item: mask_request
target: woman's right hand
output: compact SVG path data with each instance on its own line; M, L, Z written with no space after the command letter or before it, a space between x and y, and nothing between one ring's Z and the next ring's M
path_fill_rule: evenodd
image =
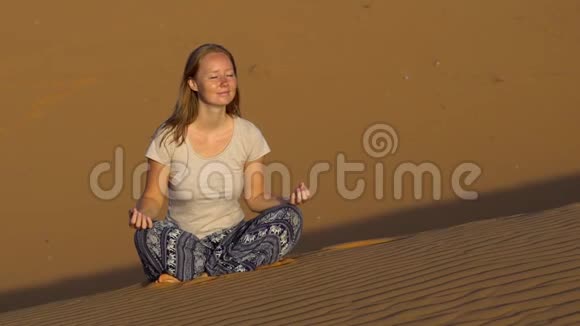
M153 226L153 219L139 211L137 208L133 208L129 210L129 226L136 229L145 229L152 228Z

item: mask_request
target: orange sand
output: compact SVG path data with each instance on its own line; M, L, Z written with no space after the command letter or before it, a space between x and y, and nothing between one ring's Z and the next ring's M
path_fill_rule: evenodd
M446 229L423 232L400 240L336 250L324 250L297 257L292 263L262 270L182 283L148 287L137 284L117 290L0 314L0 325L32 324L138 324L142 325L183 324L209 325L226 324L263 325L323 323L330 325L367 323L384 325L401 324L482 324L489 321L495 324L533 324L568 325L580 323L580 251L578 235L580 231L580 203L548 211L470 223Z
M137 301L136 313L146 313L165 300L176 300L176 322L204 315L209 320L243 321L259 314L254 320L325 320L335 323L354 317L361 321L388 316L394 320L504 320L566 316L573 311L575 296L562 287L573 289L578 272L556 245L541 243L520 233L519 226L547 239L563 240L569 215L524 219L527 215L580 201L580 139L577 125L580 120L580 26L578 1L520 0L473 2L457 0L427 1L255 1L93 2L37 1L10 4L0 15L0 59L2 107L0 114L2 233L0 240L0 312L98 293L97 297L88 297L1 316L39 315L66 320L98 320L97 312L108 318L137 318L118 309ZM238 63L243 115L261 128L273 150L267 162L281 162L289 169L293 186L302 180L312 187L309 175L314 164L327 162L331 170L320 175L314 199L304 207L305 229L295 255L305 255L292 264L197 285L209 303L202 303L190 290L142 289L134 284L144 281L125 213L134 205L133 192L140 193L138 167L154 128L171 113L182 68L191 49L205 42L222 43L234 53ZM440 200L434 199L431 178L426 176L421 199L414 199L412 177L404 177L402 199L394 199L394 171L402 163L430 162L441 172ZM399 141L396 152L378 159L367 154L362 143L364 129L380 121L395 128ZM472 162L482 169L481 176L465 189L480 192L478 201L462 201L452 190L452 172L462 162ZM346 189L355 189L357 179L366 182L362 197L352 200L344 198L337 183L339 152L350 162L365 163L364 171L346 175ZM99 199L91 188L90 173L102 161L120 165L123 175L105 172L98 181L104 190L121 183L119 194L110 200ZM229 290L237 306L221 317L206 305L221 299ZM357 249L346 245L312 254L335 244L385 238L395 240ZM518 214L523 218L495 221L487 219ZM339 263L352 261L365 268L364 272ZM382 178L374 172L378 162L384 165ZM123 160L114 159L115 148L122 149ZM464 228L472 233L468 239L456 233ZM464 258L453 256L471 245ZM503 236L516 246L503 248ZM281 179L274 179L274 190L280 191ZM263 293L279 296L271 302ZM536 255L522 246L536 247ZM384 190L380 200L375 185ZM455 272L447 276L440 266Z

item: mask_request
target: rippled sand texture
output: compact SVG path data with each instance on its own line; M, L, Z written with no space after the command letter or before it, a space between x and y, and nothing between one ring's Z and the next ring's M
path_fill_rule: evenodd
M394 324L461 324L470 325L522 323L559 325L580 323L580 203L544 212L500 218L466 224L446 229L425 232L403 238L331 248L296 257L279 266L254 272L229 275L204 282L152 287L137 285L101 294L0 314L0 324L111 324L170 325L257 324Z

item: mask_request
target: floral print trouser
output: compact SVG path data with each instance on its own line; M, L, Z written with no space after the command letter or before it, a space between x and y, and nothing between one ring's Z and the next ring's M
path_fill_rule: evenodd
M213 233L199 240L195 235L180 229L176 224L166 220L154 222L153 228L142 230L137 230L134 237L135 245L146 275L150 281L156 280L161 274L166 273L171 275L182 281L192 280L205 272L210 276L255 270L258 266L271 264L279 260L293 249L300 237L302 228L302 213L298 207L289 204L273 207L263 212L255 218L249 221L242 221L237 225L231 228Z

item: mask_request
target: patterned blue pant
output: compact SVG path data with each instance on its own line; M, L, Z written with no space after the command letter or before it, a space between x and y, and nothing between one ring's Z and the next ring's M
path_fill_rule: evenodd
M153 228L142 230L137 230L134 237L135 245L146 275L150 281L156 280L161 274L166 273L171 275L182 281L192 280L205 272L210 276L255 270L258 266L271 264L279 260L293 249L300 237L302 228L302 213L298 207L289 204L273 207L263 212L255 218L249 221L242 221L237 225L231 228L213 233L199 240L195 235L180 229L177 225L166 220L154 222Z

